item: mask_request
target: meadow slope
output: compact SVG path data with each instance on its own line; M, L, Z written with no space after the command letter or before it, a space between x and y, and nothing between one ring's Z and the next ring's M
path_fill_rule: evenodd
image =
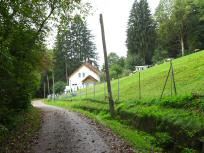
M204 147L203 143L204 139L204 68L204 51L203 51L173 60L173 66L174 68L176 85L178 94L171 97L171 83L169 79L162 101L159 99L169 67L169 62L157 65L147 70L141 72L142 99L139 100L138 91L138 73L120 79L120 101L117 101L118 80L111 81L114 98L116 102L116 119L111 119L108 113L108 103L105 97L107 94L107 90L104 95L104 83L95 86L95 96L94 93L94 88L92 87L83 90L79 90L77 96L73 97L67 96L67 95L59 97L59 101L48 101L47 103L49 104L66 108L81 112L110 128L134 146L140 152L148 152L153 148L159 152L200 152Z

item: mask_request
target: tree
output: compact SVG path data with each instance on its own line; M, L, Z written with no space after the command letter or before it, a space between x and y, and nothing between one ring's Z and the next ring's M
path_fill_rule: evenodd
M110 73L110 77L113 78L117 78L122 75L123 70L125 67L125 58L123 57L119 57L116 53L112 52L110 54L109 52L107 59L108 57L108 61ZM102 72L103 72L101 76L101 80L104 80L105 76L104 77L105 71L105 67L103 63L102 68Z
M56 94L60 94L63 93L66 85L67 84L62 81L59 81L55 83L55 89L54 89Z
M148 0L140 0L139 2L136 0L133 5L129 18L128 24L127 35L127 40L128 56L138 56L144 60L145 62L145 64L151 64L151 62L155 44L155 24L153 19L150 13L149 7L147 1Z
M67 75L69 75L84 62L90 60L92 60L97 66L96 58L97 60L97 55L95 51L95 45L93 42L93 37L91 34L90 30L87 29L87 25L85 21L82 20L80 16L76 15L73 20L65 20L61 21L61 25L58 31L56 46L54 50L54 56L56 61L55 66L56 79L59 80L65 80L66 78L66 64L67 66Z
M204 44L200 42L203 38L203 26L202 13L204 9L203 1L195 0L161 0L159 5L156 11L155 16L158 24L157 27L158 27L157 34L157 48L161 50L167 50L170 57L176 57L181 54L182 55L184 55L192 52L193 50L198 49L202 49Z
M31 99L35 91L39 88L42 68L40 63L46 50L45 48L44 41L46 34L50 28L48 22L54 19L56 21L57 19L66 18L66 13L73 11L75 7L80 2L77 0L72 1L44 0L29 1L19 0L14 0L10 1L6 0L1 0L0 3L0 81L0 97L2 97L0 101L0 124L6 125L13 122L10 120L13 116L15 111L17 114L19 111L27 109L31 103Z
M113 64L117 64L118 63L120 58L116 53L112 52L108 55L107 59L108 57L108 62L110 68Z

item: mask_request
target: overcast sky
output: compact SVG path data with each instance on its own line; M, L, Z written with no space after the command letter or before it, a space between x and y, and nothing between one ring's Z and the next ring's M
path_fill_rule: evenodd
M102 45L101 34L99 18L99 14L102 13L103 15L104 24L106 40L107 49L108 53L113 52L117 53L120 56L126 56L127 52L127 49L125 44L126 38L126 34L127 24L129 16L130 11L132 7L134 0L90 0L91 3L93 7L93 15L89 16L88 19L88 27L92 32L92 33L95 37L94 41L96 45L97 49L98 50L96 50L99 56L99 64L102 65L103 61L103 49ZM148 0L150 9L151 9L152 15L154 12L156 7L158 6L159 0Z
M107 49L108 53L113 52L117 53L120 56L126 56L127 52L127 49L125 44L126 38L126 34L127 24L129 16L130 11L132 7L134 0L83 0L86 1L90 2L93 7L92 13L93 14L88 17L87 23L88 21L88 27L91 31L92 35L95 36L94 42L96 45L97 50L95 51L98 53L99 57L99 65L102 65L104 61L103 56L103 49L102 45L101 34L99 18L99 14L102 13L104 22L106 41ZM54 45L54 43L57 31L56 28L53 28L46 39L48 47L48 48L52 48ZM158 6L159 0L148 0L149 6L152 13L153 14L155 10L156 7Z

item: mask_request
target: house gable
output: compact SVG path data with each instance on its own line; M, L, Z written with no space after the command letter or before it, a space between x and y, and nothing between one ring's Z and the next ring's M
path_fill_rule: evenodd
M99 70L97 70L97 68L92 67L94 66L90 67L90 65L83 64L82 66L81 66L73 73L72 74L69 78L69 85L72 86L77 86L78 88L82 88L84 84L83 81L83 80L89 76L93 77L92 82L95 81L93 82L98 82L100 81ZM95 79L96 81L93 80Z

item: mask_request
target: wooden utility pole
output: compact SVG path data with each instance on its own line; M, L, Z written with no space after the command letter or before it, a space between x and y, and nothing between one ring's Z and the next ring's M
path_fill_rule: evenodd
M103 21L103 17L101 13L100 16L100 21L101 27L102 39L104 54L105 66L106 78L108 90L109 107L109 112L110 110L111 117L114 117L114 102L112 96L111 86L110 79L108 64L107 55L106 43L105 38L104 26Z

